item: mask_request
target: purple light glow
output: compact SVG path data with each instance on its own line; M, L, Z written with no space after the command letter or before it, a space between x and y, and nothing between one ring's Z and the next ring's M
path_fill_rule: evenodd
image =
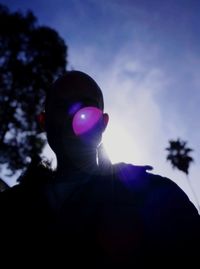
M87 132L93 128L98 122L102 116L103 112L99 109L95 107L85 107L77 111L77 112L74 116L72 124L74 133L78 136L79 135L81 135Z
M72 115L76 113L81 107L82 103L80 102L78 102L76 103L71 106L70 107L68 111L69 115Z

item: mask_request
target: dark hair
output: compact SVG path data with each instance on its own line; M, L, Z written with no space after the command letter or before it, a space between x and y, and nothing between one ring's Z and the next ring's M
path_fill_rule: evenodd
M54 92L59 91L59 89L63 88L67 91L68 90L72 90L82 92L84 98L84 92L85 88L91 92L90 101L91 99L91 104L94 105L102 110L104 109L104 104L103 95L101 90L97 83L96 84L95 80L85 73L80 71L67 71L67 72L56 80L50 87L47 93L45 105L45 110L46 110L49 99L54 96Z

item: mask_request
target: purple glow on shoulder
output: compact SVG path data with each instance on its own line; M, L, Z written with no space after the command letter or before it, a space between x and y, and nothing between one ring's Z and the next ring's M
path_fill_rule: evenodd
M74 133L77 135L81 135L87 132L93 128L98 122L102 116L103 112L99 109L95 107L85 107L77 111L77 112L74 116L72 124Z

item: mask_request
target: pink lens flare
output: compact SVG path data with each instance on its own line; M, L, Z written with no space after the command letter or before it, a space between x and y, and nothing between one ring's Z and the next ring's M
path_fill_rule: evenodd
M72 123L74 133L78 136L84 134L93 128L98 122L102 116L103 114L103 112L99 109L95 107L85 107L81 109L74 115Z

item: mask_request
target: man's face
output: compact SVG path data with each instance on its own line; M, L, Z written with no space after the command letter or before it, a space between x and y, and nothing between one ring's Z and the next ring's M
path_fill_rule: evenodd
M80 154L84 151L86 151L97 146L101 139L101 131L97 134L90 136L90 140L85 140L82 138L75 135L72 125L73 118L77 111L84 107L97 105L94 100L91 99L91 91L84 90L84 96L83 92L77 91L68 91L64 89L60 89L59 91L55 91L48 100L48 103L46 111L46 128L48 141L50 145L56 154L65 155L72 157L75 155Z

